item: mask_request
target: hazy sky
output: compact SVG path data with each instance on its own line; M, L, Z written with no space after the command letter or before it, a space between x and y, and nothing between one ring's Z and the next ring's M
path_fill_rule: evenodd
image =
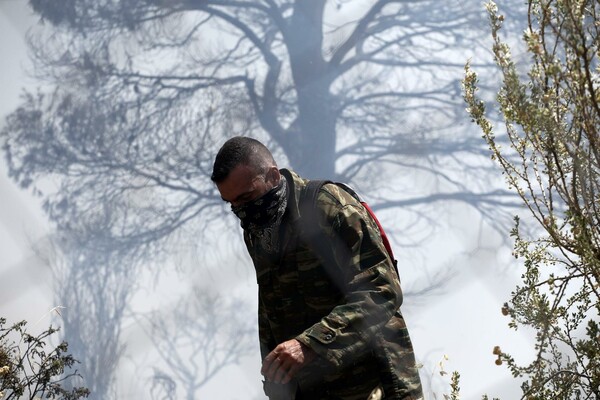
M3 153L0 162L0 314L13 321L25 319L34 323L38 321L53 307L48 270L32 253L32 244L37 243L44 238L48 230L46 219L39 205L39 201L17 186L8 177ZM25 39L25 34L29 26L37 20L30 15L26 0L0 0L0 123L0 127L5 126L4 117L17 106L23 86L32 86L33 82L26 74L28 63ZM44 325L50 323L47 318Z
M528 342L522 334L511 333L506 326L507 320L500 317L500 308L516 282L517 273L511 269L510 249L501 246L500 236L484 225L481 230L465 227L465 231L448 233L443 246L430 251L444 253L444 246L459 248L450 258L436 261L457 269L457 276L448 284L445 293L422 305L407 305L405 312L418 357L429 362L426 367L432 377L439 378L439 370L432 371L445 354L450 360L444 362L446 371L460 370L462 377L463 399L479 399L484 393L509 399L516 398L518 387L505 368L494 366L493 345L499 345L509 351L525 346ZM7 176L6 167L2 156L0 168L0 315L15 320L25 319L44 328L50 321L47 313L53 306L48 269L32 254L32 244L42 242L49 229L38 202L25 191L17 187ZM26 0L0 0L0 125L4 127L4 117L17 106L21 87L33 85L25 72L28 62L24 37L28 27L38 20L30 15ZM466 210L455 218L478 218L472 210ZM411 274L405 265L405 274ZM228 377L220 377L224 383Z

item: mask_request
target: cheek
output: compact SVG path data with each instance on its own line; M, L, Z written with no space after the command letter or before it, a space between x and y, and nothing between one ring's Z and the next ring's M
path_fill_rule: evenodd
M253 199L256 199L261 197L265 195L272 187L269 183L265 182L261 182L256 184L253 194Z

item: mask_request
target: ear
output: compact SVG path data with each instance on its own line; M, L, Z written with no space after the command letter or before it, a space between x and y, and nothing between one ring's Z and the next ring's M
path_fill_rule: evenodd
M281 179L281 176L279 170L276 166L271 166L268 170L265 176L266 177L266 181L272 184L273 186L274 187L278 185Z

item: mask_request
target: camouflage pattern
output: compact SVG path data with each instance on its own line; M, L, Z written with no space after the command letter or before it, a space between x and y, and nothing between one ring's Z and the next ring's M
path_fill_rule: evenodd
M377 226L363 206L341 188L333 184L325 184L317 195L316 218L323 233L318 241L330 250L333 260L317 256L314 247L302 232L297 204L307 181L292 173L294 182L289 191L296 201L288 201L288 208L281 227L281 251L275 256L262 251L258 242L246 231L244 236L247 247L255 266L259 288L259 337L263 359L278 343L294 338L313 349L320 357L299 372L296 381L286 386L265 383L265 392L273 399L328 399L363 400L379 395L377 389L383 388L383 399L422 399L422 391L409 334L399 308L403 299L399 279L383 245Z

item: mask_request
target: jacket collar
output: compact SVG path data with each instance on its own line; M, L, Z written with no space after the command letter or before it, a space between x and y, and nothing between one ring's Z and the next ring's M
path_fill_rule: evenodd
M302 178L297 174L291 170L283 168L279 172L286 178L288 187L288 203L287 210L289 214L289 221L293 223L299 219L300 215L299 211L298 204L301 194L307 183L307 180Z

